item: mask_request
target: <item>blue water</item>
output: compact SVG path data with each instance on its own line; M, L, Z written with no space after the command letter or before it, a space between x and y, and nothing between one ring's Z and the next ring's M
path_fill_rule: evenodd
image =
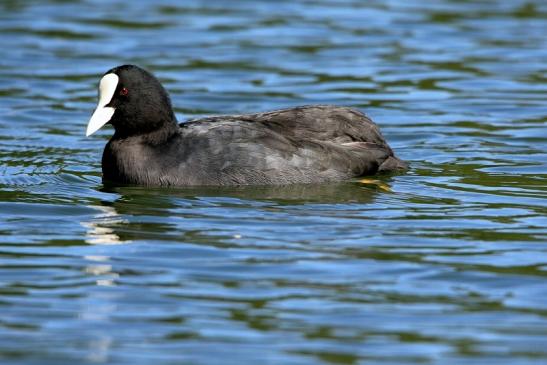
M259 1L47 1L0 1L0 315L0 363L5 364L469 364L545 364L547 360L547 35L547 5L541 1L359 1L355 0ZM304 104L325 103L359 107L375 120L400 157L412 163L407 174L376 177L373 183L351 182L318 186L162 189L102 185L100 171L101 152L113 130L105 128L89 139L83 133L96 102L98 80L107 69L123 63L136 63L156 73L171 94L179 120L214 114L253 112Z

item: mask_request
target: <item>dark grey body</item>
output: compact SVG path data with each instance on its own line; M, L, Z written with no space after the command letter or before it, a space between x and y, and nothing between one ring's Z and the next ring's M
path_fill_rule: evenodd
M395 157L376 125L360 111L345 107L314 105L255 114L212 117L192 120L169 129L162 128L158 133L163 135L144 134L121 137L115 133L105 148L102 163L104 180L143 185L250 185L308 183L338 181L379 172L406 169L406 164Z

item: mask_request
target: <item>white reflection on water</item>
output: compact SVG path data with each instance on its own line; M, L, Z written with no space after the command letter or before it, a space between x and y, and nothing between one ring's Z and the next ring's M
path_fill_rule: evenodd
M110 350L114 341L111 336L103 336L102 338L92 341L88 342L88 351L87 358L90 362L99 363L105 362L109 357Z
M100 211L100 213L94 216L92 220L88 222L81 222L81 225L87 229L85 240L86 243L94 245L111 245L122 244L132 242L129 240L123 240L115 233L113 228L107 227L114 224L127 223L116 211L114 208L106 206L89 206Z
M80 224L86 228L85 242L92 245L114 245L127 243L131 241L121 239L111 227L125 222L114 208L105 206L90 206L99 212L89 221L84 221ZM118 307L115 301L120 293L90 290L80 308L78 318L82 321L96 323L108 323L112 315L118 311ZM116 281L120 276L110 263L110 256L96 254L83 256L90 263L85 266L84 271L87 275L94 277L97 287L116 287ZM95 363L101 363L108 360L113 342L113 336L107 333L95 333L95 338L87 341L86 360Z
M115 286L115 279L119 278L119 273L112 272L112 265L106 264L91 264L86 266L85 271L87 274L101 277L96 280L96 284L99 286ZM83 257L89 260L94 260L93 256L85 256Z

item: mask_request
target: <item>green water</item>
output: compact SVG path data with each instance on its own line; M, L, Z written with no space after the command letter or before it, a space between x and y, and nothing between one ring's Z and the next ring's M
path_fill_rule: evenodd
M0 363L5 364L453 364L546 364L547 360L547 6L541 1L341 1L49 1L0 1ZM400 157L412 163L407 174L378 177L392 191L356 182L314 186L183 189L157 189L102 185L100 174L100 153L113 130L105 128L91 138L84 137L86 123L95 105L98 80L106 70L121 63L136 63L153 71L170 91L179 120L213 114L253 112L304 104L323 103L355 106L372 116Z

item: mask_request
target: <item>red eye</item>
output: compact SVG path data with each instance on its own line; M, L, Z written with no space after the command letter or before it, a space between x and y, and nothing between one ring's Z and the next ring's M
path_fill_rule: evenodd
M124 87L121 89L120 90L120 95L126 96L127 94L128 96L128 89Z

